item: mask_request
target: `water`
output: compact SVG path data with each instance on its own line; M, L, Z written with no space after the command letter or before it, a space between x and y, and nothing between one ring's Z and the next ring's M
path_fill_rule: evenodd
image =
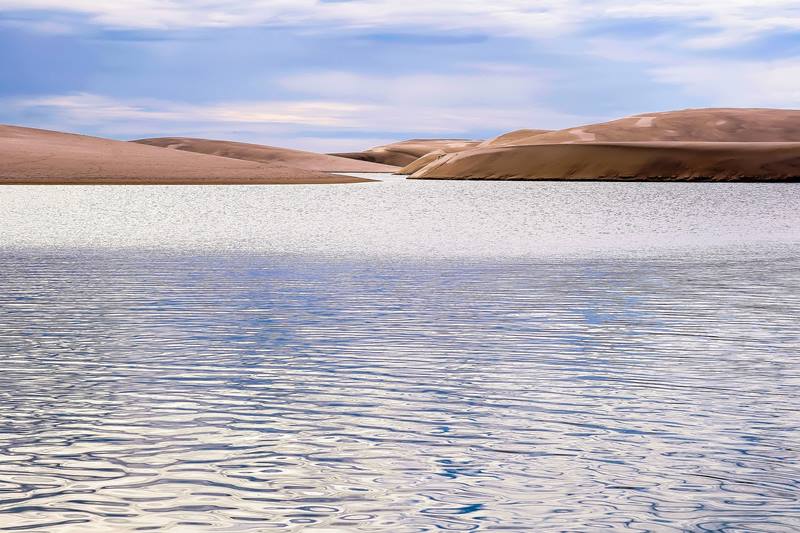
M535 184L409 183L396 181L350 187L66 188L7 187L0 194L0 531L100 532L117 531L273 531L346 532L491 531L797 531L800 527L800 253L797 186L649 184ZM648 220L625 218L647 212Z
M386 182L336 186L76 187L3 187L0 191L0 248L42 247L260 253L264 255L333 255L341 257L486 258L637 256L689 251L704 254L714 248L765 247L769 250L800 243L800 184L557 183L425 181L389 177Z

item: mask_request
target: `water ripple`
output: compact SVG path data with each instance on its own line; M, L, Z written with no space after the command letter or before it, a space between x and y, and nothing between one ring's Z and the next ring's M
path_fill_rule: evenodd
M371 531L748 531L787 532L800 530L800 358L800 262L795 257L698 257L613 260L449 262L436 260L352 261L309 257L168 255L163 253L31 251L3 252L0 308L0 531Z

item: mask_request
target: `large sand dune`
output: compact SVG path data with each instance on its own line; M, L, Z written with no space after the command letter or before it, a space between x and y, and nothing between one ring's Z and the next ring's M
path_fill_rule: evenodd
M605 143L549 144L491 148L459 153L438 160L417 173L413 177L433 179L437 178L519 180L659 180L694 181L800 181L800 143L761 143L636 142L630 143Z
M209 155L183 152L121 141L21 127L0 125L0 184L285 184L348 183L366 181L358 178L338 176L280 165L270 165Z
M454 153L478 146L481 142L459 139L414 139L376 147L360 152L331 154L331 155L394 166L403 167L432 152L440 150L444 153Z
M400 170L418 178L490 179L513 179L696 180L721 180L796 181L800 175L800 111L763 109L702 109L640 115L610 122L532 135L516 132L500 137L501 141L453 154L432 154L424 160Z
M137 140L133 142L159 147L258 162L269 164L279 164L307 170L327 172L392 173L397 171L399 167L348 158L310 152L255 144L227 141L187 138L170 138L154 138Z

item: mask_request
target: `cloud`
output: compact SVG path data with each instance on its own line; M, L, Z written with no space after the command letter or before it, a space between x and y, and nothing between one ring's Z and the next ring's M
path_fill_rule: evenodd
M200 120L211 123L247 124L252 123L268 123L325 127L344 127L353 126L352 117L367 112L369 107L352 104L319 101L277 102L242 102L223 104L195 105L149 99L145 100L122 101L107 97L85 93L16 99L12 99L5 104L18 110L41 111L58 116L75 124L95 124L107 121L135 120L184 122Z
M735 107L781 107L800 108L800 57L770 61L745 61L739 60L717 61L692 61L682 64L657 67L649 71L656 81L679 86L685 93L706 98L718 106Z
M55 11L84 13L89 15L93 23L108 27L127 28L176 29L202 27L232 27L270 25L301 25L334 23L353 28L402 27L417 25L447 29L471 27L482 28L515 28L519 31L536 30L546 32L552 27L568 22L559 6L562 0L541 0L536 8L529 7L527 2L515 0L495 0L491 6L481 0L440 0L436 2L414 2L395 0L360 0L329 2L313 0L117 0L113 2L98 2L94 0L0 0L0 10L13 11Z
M577 116L555 111L542 104L548 96L555 74L548 70L498 64L494 65L475 64L462 66L462 71L450 74L416 74L400 75L378 74L359 74L341 71L327 71L298 74L282 78L278 84L294 94L305 95L309 97L348 102L369 102L370 106L366 114L357 113L362 127L370 127L385 131L416 132L434 135L466 135L470 132L485 132L489 128L499 131L535 126L553 128L566 127L595 117Z
M562 114L536 105L508 87L513 98L490 105L463 87L480 87L476 78L455 77L450 84L461 92L448 104L447 81L443 78L422 85L416 94L420 98L411 100L401 89L386 91L384 98L365 104L353 103L365 100L360 91L370 91L398 83L398 79L382 80L377 77L359 77L324 73L316 79L331 89L325 96L335 95L341 98L314 98L292 101L245 101L199 104L150 99L117 99L106 96L84 93L26 98L8 98L0 103L13 118L24 124L67 131L90 132L97 135L121 138L180 135L237 139L299 147L308 147L311 142L317 150L329 139L330 149L363 149L363 136L396 140L413 136L460 137L480 136L528 126L557 128L585 122L587 118ZM286 78L285 84L300 83L301 78ZM346 79L346 84L331 83L330 79ZM302 81L315 79L308 74ZM343 139L353 139L350 145Z
M498 65L477 64L463 67L464 71L452 74L361 74L345 71L316 71L283 76L274 83L293 95L293 100L261 100L195 104L155 99L121 99L87 93L11 99L5 103L7 107L24 113L55 117L64 123L78 126L130 121L158 123L202 123L233 126L272 125L294 126L333 131L360 130L438 135L453 135L485 130L487 126L500 131L528 126L552 127L567 126L586 118L567 115L547 109L536 103L545 97L552 74L547 70Z
M603 13L608 17L620 19L643 19L672 20L688 24L698 34L686 40L687 45L702 48L718 48L739 44L757 37L780 31L796 32L800 24L800 4L795 0L669 0L665 1L625 1L599 2L606 5Z
M458 73L442 74L425 73L397 75L377 74L367 75L344 71L328 71L304 73L283 77L278 84L295 94L310 94L327 98L343 98L355 101L379 101L408 108L422 105L451 107L465 105L528 105L547 89L547 83L554 75L546 69L494 66L477 64L464 66Z
M425 2L405 0L63 0L0 0L0 57L9 65L0 75L0 95L38 95L1 101L0 118L4 121L124 138L159 135L213 136L297 146L335 144L331 149L360 148L359 138L378 140L416 136L482 137L522 127L561 128L659 109L710 106L799 106L797 52L800 4L795 0L442 0Z
M684 42L692 47L725 47L777 31L795 32L800 25L800 4L795 0L663 0L656 1L606 0L495 0L438 0L434 2L401 0L356 0L328 2L319 0L116 0L112 2L99 2L95 0L0 0L0 11L32 11L81 13L87 15L91 23L108 28L178 29L259 26L267 25L330 28L332 24L341 29L384 30L466 30L528 38L554 37L579 32L601 21L663 20L691 29L695 34Z

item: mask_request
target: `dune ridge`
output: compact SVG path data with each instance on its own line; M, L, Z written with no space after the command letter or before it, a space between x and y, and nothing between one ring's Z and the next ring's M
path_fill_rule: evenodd
M526 136L524 130L499 137L500 143L482 145L459 153L434 154L401 170L414 178L445 179L554 180L640 180L741 181L800 181L800 111L772 109L725 109L688 110L638 115L609 122Z
M693 141L698 142L800 142L800 110L744 108L716 108L712 109L693 109L641 114L607 122L582 126L517 138L507 144L514 145L579 142Z
M269 164L279 164L306 170L326 172L395 173L399 167L319 153L263 145L229 141L177 137L139 139L132 142L146 145L217 156Z
M346 176L340 176L281 165L272 165L202 154L177 151L139 144L74 134L15 126L0 125L0 184L311 184L356 183L370 180Z

